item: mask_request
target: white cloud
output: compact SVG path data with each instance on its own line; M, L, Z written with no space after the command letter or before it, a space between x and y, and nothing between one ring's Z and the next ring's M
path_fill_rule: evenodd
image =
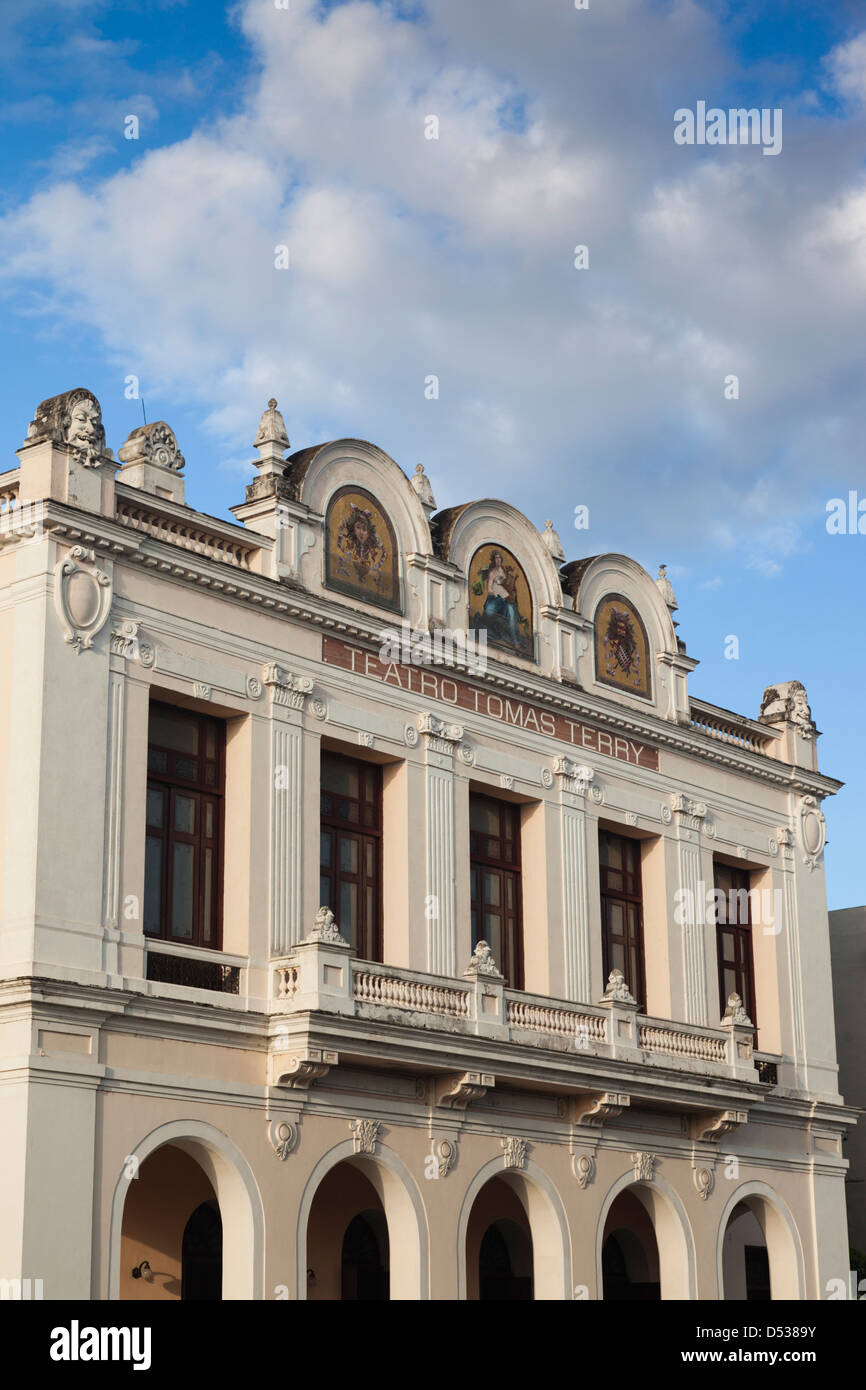
M857 103L866 103L866 30L837 47L828 55L827 64L833 86L842 97Z
M260 64L241 111L164 148L140 147L130 169L80 187L67 172L0 220L7 286L27 310L63 316L96 330L117 364L142 376L164 399L196 403L218 453L234 466L270 393L279 396L295 447L338 433L371 437L410 469L423 458L442 506L480 492L503 495L567 531L575 502L585 502L604 533L652 545L676 523L685 549L713 546L770 570L800 547L816 455L843 468L859 457L866 410L851 373L859 359L866 266L866 198L856 129L807 114L786 123L784 155L769 161L750 148L699 152L673 145L673 111L702 93L723 93L738 75L715 20L690 0L663 7L638 0L578 12L561 3L501 0L495 12L457 0L432 0L419 23L404 22L391 7L349 2L322 14L312 0L294 0L288 13L258 0L245 0L238 14ZM853 83L857 53L834 57L837 83ZM573 247L590 247L590 270L573 269ZM291 269L275 270L274 247L289 245ZM740 377L740 399L725 400L724 378ZM424 379L439 376L440 398L425 400ZM439 140L424 139L425 117L439 119Z

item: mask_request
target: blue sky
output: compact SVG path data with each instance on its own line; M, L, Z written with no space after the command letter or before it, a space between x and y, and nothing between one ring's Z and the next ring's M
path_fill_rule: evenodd
M251 476L251 440L267 396L278 396L294 447L347 434L380 443L409 473L423 460L441 506L493 493L520 505L539 527L551 515L571 557L613 549L633 554L652 572L664 560L678 592L680 632L699 661L692 694L755 716L765 684L801 678L821 730L821 766L847 784L827 806L830 906L866 903L862 850L866 757L859 719L866 663L859 637L866 536L828 536L826 502L856 489L865 498L863 352L866 279L866 14L857 2L594 0L580 13L564 0L435 0L415 5L292 3L287 13L268 0L119 3L6 1L0 11L0 225L3 398L8 468L39 399L79 383L96 391L114 450L141 419L141 402L124 398L124 378L138 374L149 417L169 420L187 458L189 501L224 516ZM783 152L769 159L757 148L675 146L673 111L696 104L782 108ZM575 505L590 506L590 532L573 530ZM274 269L275 245L290 246L291 270ZM574 270L574 245L589 246L589 270ZM740 376L740 399L723 398L727 374ZM440 119L439 140L423 139L428 114ZM739 637L739 660L724 659L727 635ZM439 399L424 398L427 375L440 377ZM126 116L139 118L139 139L124 139Z

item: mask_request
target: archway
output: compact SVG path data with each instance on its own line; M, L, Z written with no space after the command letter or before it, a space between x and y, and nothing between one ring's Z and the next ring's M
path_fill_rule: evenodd
M113 1299L181 1299L183 1280L183 1235L190 1217L202 1203L216 1203L222 1231L222 1298L247 1300L263 1298L264 1258L264 1219L260 1195L247 1160L227 1136L209 1124L192 1120L170 1122L149 1133L125 1159L112 1198L108 1261L108 1298ZM168 1260L161 1279L146 1277L161 1265L163 1253ZM144 1278L133 1278L132 1271L140 1268L143 1260L149 1265Z
M501 1158L484 1165L468 1188L458 1223L458 1298L486 1301L559 1300L571 1297L571 1264L566 1222L561 1202L549 1177L529 1161L523 1169L503 1169Z
M307 1228L306 1297L313 1301L387 1301L390 1297L389 1257L390 1245L387 1220L383 1203L373 1184L357 1164L345 1160L330 1170L317 1189L311 1206Z
M319 1161L307 1182L298 1212L298 1298L316 1300L426 1299L428 1287L428 1237L423 1204L415 1182L400 1158L380 1143L375 1156L356 1153L352 1140L336 1146Z
M626 1173L609 1190L602 1207L596 1234L596 1277L597 1297L631 1301L692 1299L696 1297L696 1266L693 1234L682 1202L675 1190L658 1174L649 1182L635 1182L632 1173Z
M125 1202L121 1239L119 1298L133 1301L218 1300L222 1299L222 1224L214 1188L201 1165L190 1155L171 1144L162 1146L143 1161Z
M802 1252L796 1227L789 1211L774 1192L764 1183L751 1183L739 1188L731 1197L720 1222L718 1252L719 1298L728 1301L761 1301L799 1299L805 1297Z
M533 1299L533 1258L531 1234L525 1221L500 1218L488 1224L480 1241L478 1257L478 1300L483 1301L528 1301Z
M189 1218L183 1233L181 1252L182 1269L181 1280L181 1300L186 1301L220 1301L222 1294L222 1223L216 1199L209 1199L198 1206Z
M608 1214L603 1237L602 1254L603 1295L604 1301L656 1301L661 1299L658 1246L651 1218L647 1209L632 1191L626 1190L615 1199Z

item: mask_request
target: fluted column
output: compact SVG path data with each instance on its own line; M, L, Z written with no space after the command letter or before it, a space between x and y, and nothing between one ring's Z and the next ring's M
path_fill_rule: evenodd
M436 974L456 975L457 971L457 907L455 838L454 752L464 733L462 725L446 723L429 712L418 715L418 728L424 744L426 831L425 859L426 875L427 971Z
M277 665L266 667L263 681L271 696L272 735L271 744L271 917L270 936L271 954L281 956L303 938L302 921L302 813L303 797L302 760L303 714L306 699L313 687L312 678L295 676Z
M594 777L594 769L574 763L567 756L554 759L554 774L558 780L560 792L562 886L562 909L564 945L565 998L585 1002L591 999L590 919L588 883L585 796Z
M702 824L707 814L706 804L692 801L680 792L670 797L676 835L681 900L684 1008L686 1022L704 1026L711 1022L708 1011L705 893L701 867L702 854L700 837Z

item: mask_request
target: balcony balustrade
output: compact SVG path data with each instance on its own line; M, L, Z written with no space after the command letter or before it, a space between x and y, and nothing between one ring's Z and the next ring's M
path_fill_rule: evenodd
M578 1090L609 1073L611 1085L622 1086L624 1072L663 1079L683 1097L691 1087L706 1098L707 1090L742 1087L758 1096L762 1090L754 1053L752 1026L727 1021L714 1028L643 1016L633 1002L605 998L597 1004L579 1004L509 989L500 975L468 972L463 978L442 977L352 958L349 946L316 940L303 943L275 965L274 997L271 1007L284 1050L305 1039L317 1047L332 1047L345 1058L443 1070L459 1059L465 1067L493 1071L495 1057L517 1077L527 1067L544 1069L546 1053L555 1072L551 1083L559 1086L579 1078Z

